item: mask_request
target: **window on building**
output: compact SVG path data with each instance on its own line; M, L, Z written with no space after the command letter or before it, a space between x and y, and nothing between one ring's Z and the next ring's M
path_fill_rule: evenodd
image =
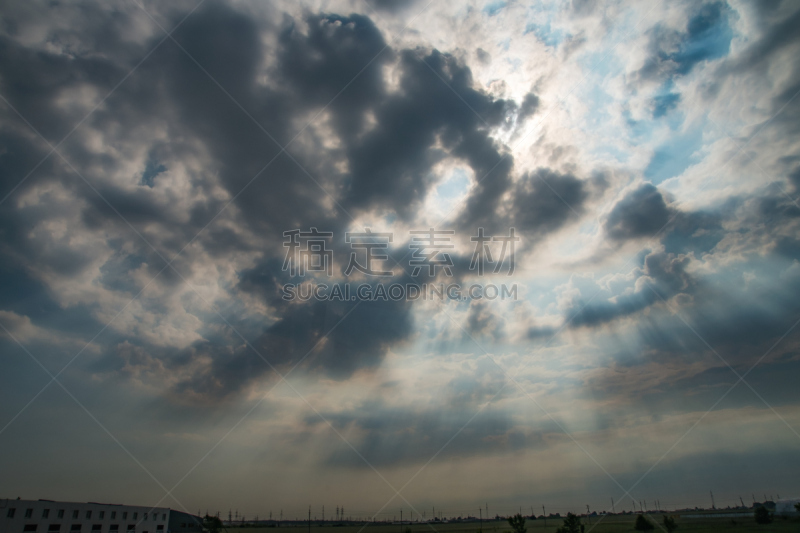
M104 519L105 512L104 511L100 511L99 514L99 519Z
M42 513L42 518L48 518L49 516L49 509L44 509Z
M166 516L166 514L162 514L162 521L165 521L166 519L167 514Z
M148 514L146 513L144 513L143 518L143 520L147 520L148 516ZM147 533L146 531L145 533Z
M81 524L72 524L70 530L70 531L75 532L81 531Z
M119 525L117 524L113 524L109 526L109 531L118 531L119 529Z
M129 531L134 531L135 529L135 524L128 524L127 529Z
M122 514L122 518L125 519L127 519L128 514L127 512L123 512Z
M163 531L163 525L157 525L157 531Z
M65 511L63 509L59 509L61 510L58 510L57 517L59 518L63 518L64 516Z
M72 518L74 519L78 519L79 517L79 510L74 510L72 514Z
M85 518L87 519L91 519L92 513L91 509L90 511L89 509L87 512L86 510Z
M37 524L25 524L23 530L25 532L35 532L37 529Z
M138 517L138 512L134 512L132 517L135 521Z
M60 531L61 525L62 524L50 524L48 528L48 531L51 532L56 532Z
M14 518L15 514L15 508L9 508L7 513L7 517L10 518Z
M91 530L94 531L99 531L102 529L102 525L100 524L93 524Z
M30 509L26 509L25 514L25 518L31 518L33 514L33 509L29 508Z
M112 511L111 514L111 519L116 519L116 513L117 515L116 511Z

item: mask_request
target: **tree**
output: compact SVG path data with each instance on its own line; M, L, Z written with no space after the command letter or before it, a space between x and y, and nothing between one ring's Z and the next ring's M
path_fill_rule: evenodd
M664 526L668 533L671 533L678 528L678 527L675 521L674 517L669 516L665 515L663 520Z
M206 515L203 519L203 528L212 533L218 533L222 528L222 522L218 517Z
M527 530L525 526L525 518L519 513L507 519L514 533L526 533Z
M768 509L762 505L755 508L754 514L756 523L761 524L767 524L772 522L772 516Z
M564 519L563 526L557 529L555 533L580 533L582 528L580 517L571 513L568 513L566 518Z
M646 519L644 515L639 514L635 522L634 529L638 531L652 531L655 527L651 522Z

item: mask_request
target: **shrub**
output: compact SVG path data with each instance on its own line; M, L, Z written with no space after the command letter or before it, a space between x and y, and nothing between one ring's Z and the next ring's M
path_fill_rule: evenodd
M206 515L203 519L203 528L212 533L218 533L221 528L222 530L222 522L218 517Z
M634 529L638 531L649 531L653 530L655 526L651 522L646 519L644 515L639 514L635 522Z
M772 522L772 516L768 509L764 506L760 506L755 509L754 514L756 523L761 524L767 524Z
M527 530L525 526L525 519L520 513L508 518L508 522L512 528L513 533L526 533Z
M665 515L663 519L664 527L666 529L668 533L671 533L678 528L678 527L675 521L674 517L669 516Z
M555 533L581 533L582 527L580 520L580 517L571 513L568 513L567 517L564 519L563 526L557 529Z

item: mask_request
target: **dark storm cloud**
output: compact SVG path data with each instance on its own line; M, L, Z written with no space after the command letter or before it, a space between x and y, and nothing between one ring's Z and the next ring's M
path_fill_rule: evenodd
M400 70L402 74L399 93L388 98L374 110L377 125L359 142L354 143L347 151L351 169L344 201L346 206L358 208L388 206L404 217L410 216L424 197L433 180L431 166L448 155L468 163L477 177L484 177L501 159L500 148L490 136L489 127L501 125L516 105L511 102L496 100L474 89L470 70L448 54L417 49L400 51ZM508 185L511 162L504 162L486 181L500 185L489 194L489 184L484 182L478 187L484 187L484 201L494 204L500 194Z
M211 362L207 367L183 380L176 387L176 392L190 392L211 399L222 399L236 394L267 377L276 377L272 369L284 373L301 361L306 371L319 372L333 379L346 379L359 370L374 368L381 363L388 347L405 341L411 333L411 322L406 303L378 302L344 303L318 302L290 306L284 309L279 320L261 333L249 345L234 349L227 345L214 347L214 351L206 350L198 355L207 355Z
M600 325L622 317L628 316L663 300L668 300L675 295L685 291L690 291L694 282L685 270L690 260L687 256L656 252L645 256L643 268L638 273L644 283L636 287L636 291L618 295L601 303L591 303L585 304L580 300L573 302L573 308L566 312L566 316L572 317L571 326L575 327Z
M392 59L393 51L386 44L381 34L369 18L355 14L345 17L334 15L316 15L308 14L304 22L308 33L301 32L296 22L287 17L279 36L277 54L278 60L277 71L297 99L294 105L321 108L329 103L336 116L335 125L337 132L351 142L354 136L362 132L367 113L385 98L385 87L380 67Z
M610 238L619 241L642 237L652 237L668 223L673 213L667 205L659 190L653 184L646 183L629 193L613 207L606 220L604 226L606 232Z
M491 134L537 111L540 99L530 92L521 104L494 98L474 85L470 68L451 55L434 49L393 50L367 16L305 13L300 21L277 13L260 22L227 4L209 1L185 20L170 39L159 46L60 149L97 192L52 155L1 207L3 246L18 271L44 264L65 283L84 275L97 252L25 237L23 228L72 220L72 229L109 254L95 281L102 289L134 296L142 287L138 271L154 276L199 232L194 244L158 278L166 296L177 292L198 267L198 256L225 263L237 252L260 253L253 268L236 267L240 282L229 290L261 298L277 319L259 328L231 309L229 319L277 369L286 369L306 355L322 337L352 309L352 313L305 359L305 368L341 379L379 364L390 347L411 338L410 305L394 302L351 304L289 303L280 300L280 286L293 280L281 271L283 230L315 227L341 236L352 222L351 215L374 211L410 220L435 182L433 166L446 159L469 164L477 181L455 226L472 234L479 225L502 232L513 224L536 241L580 215L590 192L578 177L541 168L514 182L513 160ZM164 37L158 32L138 45L110 29L124 24L131 13L118 12L112 25L88 24L82 33L54 29L53 39L72 55L32 48L7 35L0 37L1 93L52 142L58 142L81 118L86 109L62 104L63 95L87 90L104 96ZM202 340L176 355L164 368L180 376L174 390L224 399L267 375L269 369L214 312L187 310L205 323ZM44 157L47 149L9 109L0 132L6 149L0 156L4 194ZM14 200L50 179L58 182L78 198L78 202L52 203L46 193L39 203L18 207ZM284 155L280 146L293 140L306 120L327 105L325 117L339 145L330 149L314 123ZM89 150L83 130L98 132L117 152ZM192 194L176 193L165 185L184 175ZM186 13L169 10L157 16L171 29ZM169 306L147 299L148 310L168 320ZM389 90L382 71L386 66L396 69L398 85ZM131 342L168 357L159 347L131 337ZM339 242L332 244L340 263L350 252ZM87 7L87 21L107 16L99 8ZM218 193L220 187L236 202L215 220L228 199ZM16 24L13 11L3 18L7 26ZM147 239L144 243L128 226L128 222ZM109 354L121 340L114 336Z
M711 250L723 238L726 233L722 226L725 212L730 213L739 206L741 199L731 198L722 205L711 210L699 211L683 211L668 203L658 188L649 183L645 183L626 195L614 205L603 223L604 232L613 241L617 243L640 239L644 242L654 239L658 240L665 246L665 250L676 254L694 252L699 256Z
M522 120L522 118L526 118L533 115L538 109L540 104L540 99L536 94L532 93L528 93L523 100L522 104L520 108L519 116Z
M589 191L585 182L570 174L560 174L544 167L522 176L513 193L513 225L530 238L546 235L560 228L570 219L577 219L582 211L584 203L589 198Z

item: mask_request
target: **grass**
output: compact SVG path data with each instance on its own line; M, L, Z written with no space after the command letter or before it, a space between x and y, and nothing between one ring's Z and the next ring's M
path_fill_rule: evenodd
M676 533L699 533L728 531L742 533L761 533L796 532L800 531L800 522L797 518L787 519L777 518L771 524L763 525L756 524L752 517L724 518L684 518L674 515L679 528ZM405 533L408 528L413 533L478 533L479 523L411 524L385 524L349 525L337 527L327 526L322 527L312 524L311 533ZM634 532L633 526L636 515L613 515L605 517L582 518L586 533ZM555 533L556 529L562 525L563 519L548 518L546 522L541 519L525 521L528 533ZM306 525L293 527L249 528L228 528L229 533L300 533L308 530ZM507 521L483 521L482 533L511 533ZM658 514L650 515L650 521L661 523L662 517ZM665 532L657 524L654 533Z

